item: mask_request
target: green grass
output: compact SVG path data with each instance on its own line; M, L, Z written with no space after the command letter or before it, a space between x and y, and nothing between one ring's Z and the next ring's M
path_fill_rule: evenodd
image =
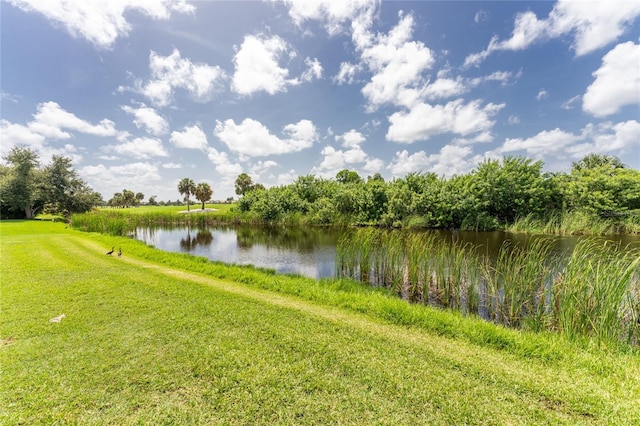
M0 424L602 424L636 424L640 423L640 356L634 352L605 351L595 347L582 347L551 334L518 332L448 312L408 304L388 294L348 281L317 281L249 268L228 266L185 255L164 253L127 238L78 232L58 223L17 221L0 223L0 340ZM103 254L113 246L124 249L121 259ZM61 323L49 323L49 319L65 313Z
M119 208L103 207L99 208L99 210L108 211L117 211L132 214L142 214L162 212L165 213L176 213L187 210L187 204L179 206L155 206L147 205L123 209ZM217 204L205 203L205 208L215 209L219 211L219 213L225 213L235 206L235 204ZM190 208L192 210L199 210L201 207L201 203L197 202L195 203L191 203Z

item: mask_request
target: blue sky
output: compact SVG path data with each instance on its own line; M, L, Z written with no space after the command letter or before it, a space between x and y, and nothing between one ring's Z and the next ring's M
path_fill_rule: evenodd
M365 177L379 172L386 180L413 172L433 172L445 176L470 172L483 159L517 154L544 161L546 171L568 171L573 162L592 152L618 156L628 166L640 169L640 1L568 2L482 2L329 0L245 1L168 1L9 0L1 2L1 154L18 145L37 149L44 164L55 154L71 157L81 176L106 199L125 188L164 200L178 200L177 182L185 177L212 185L215 200L234 196L233 181L242 171L266 186L286 184L307 173L330 178L346 167Z

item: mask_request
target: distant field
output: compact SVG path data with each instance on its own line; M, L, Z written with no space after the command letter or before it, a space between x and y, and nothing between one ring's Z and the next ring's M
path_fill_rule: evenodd
M127 208L121 209L123 208L100 207L99 210L120 211L134 214L139 213L164 212L178 212L187 210L187 206L186 204L182 206L146 206L148 205ZM236 205L234 204L209 204L205 203L205 208L210 209L216 209L220 212L223 213L228 211ZM202 204L196 203L198 204L190 204L190 210L200 210Z
M41 221L0 221L0 366L0 424L365 424L494 425L511 424L640 424L640 358L637 353L574 345L554 335L523 333L424 306L410 305L383 292L349 282L318 281L248 268L218 264L183 254L165 253L128 238L81 232L61 224ZM122 248L123 256L104 255L111 247Z

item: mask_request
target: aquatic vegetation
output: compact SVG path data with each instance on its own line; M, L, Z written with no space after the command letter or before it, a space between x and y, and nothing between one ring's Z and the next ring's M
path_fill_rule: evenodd
M638 345L640 293L640 249L613 243L600 239L581 239L570 252L553 251L554 240L549 238L534 238L527 246L504 244L495 259L483 254L480 248L453 241L446 245L430 233L368 229L354 229L339 241L336 259L337 274L390 289L403 298L415 303L421 303L460 310L506 326L537 331L556 330L572 339L592 338L599 344L608 345L622 343Z

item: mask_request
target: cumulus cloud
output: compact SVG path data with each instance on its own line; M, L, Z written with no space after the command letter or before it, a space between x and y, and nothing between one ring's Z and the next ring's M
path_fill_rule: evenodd
M96 124L86 121L67 111L55 102L45 102L37 105L37 111L33 115L33 119L25 124L13 123L3 118L0 122L0 134L2 142L0 152L5 155L12 147L19 145L25 145L37 151L42 155L48 157L52 154L65 155L76 160L80 158L75 152L75 148L68 144L63 147L55 148L47 145L48 141L64 140L71 139L76 132L101 137L122 137L126 134L117 130L113 121L104 119Z
M94 165L90 165L79 168L79 175L96 191L102 194L105 199L107 199L121 188L135 188L135 191L139 191L148 194L154 193L157 189L154 185L162 180L158 170L158 165L145 162L135 162L116 166L106 166L102 164Z
M212 147L207 147L207 154L208 158L215 166L215 170L222 175L226 183L229 183L231 179L242 173L243 169L240 164L231 162L227 153L218 150Z
M501 50L522 50L537 42L548 39L561 37L570 34L574 35L572 46L577 56L585 55L605 46L614 41L625 32L632 23L640 14L640 3L632 1L592 1L586 2L567 0L560 0L555 5L547 18L541 20L531 11L520 13L516 16L512 34L509 39L500 41L498 37L494 36L485 50L468 56L465 60L465 66L477 65L493 52Z
M318 59L316 58L313 59L307 58L305 60L305 64L308 68L301 76L301 80L309 82L315 79L321 79L322 77L323 68Z
M363 16L370 16L379 6L381 0L343 0L339 1L327 0L317 0L313 1L305 0L283 0L289 9L289 14L293 21L299 26L307 20L315 20L323 22L327 32L331 35L335 35L343 31L344 26L347 22L356 20Z
M28 123L28 127L33 131L51 139L67 139L72 136L63 129L104 137L116 135L117 132L113 121L106 119L101 120L98 124L92 124L63 109L55 102L46 102L37 105L37 112L33 115L34 120Z
M248 34L234 57L235 71L232 83L232 89L236 92L243 95L249 95L256 92L264 91L272 95L286 90L287 85L297 84L296 80L287 78L289 71L279 65L280 58L290 52L290 47L281 37L275 36L268 38L262 38Z
M640 132L640 123L634 119L625 122L615 123L607 122L596 124L588 124L577 134L559 129L545 130L529 138L507 138L501 147L496 150L497 154L510 154L516 152L523 152L533 157L540 158L544 156L553 155L558 158L578 159L589 153L617 154L626 152L630 150L639 148L637 143Z
M362 134L354 129L352 129L342 134L335 136L335 140L341 143L342 149L337 149L332 146L325 146L321 152L323 159L320 164L312 169L313 173L325 178L330 178L335 176L337 172L345 168L362 167L365 171L372 172L379 171L383 166L382 160L370 157L362 148L361 145L366 139Z
M74 38L84 38L98 48L105 49L111 48L118 37L126 37L132 28L125 15L131 11L139 12L152 19L159 20L168 20L173 13L193 13L196 8L185 0L160 0L154 1L136 0L104 1L100 2L81 0L50 0L46 1L28 0L9 0L9 3L27 12L36 12L41 14L58 25L62 25Z
M387 103L409 107L413 105L421 96L420 89L424 84L422 74L434 64L434 58L430 50L421 41L411 41L413 31L414 21L412 15L401 16L400 22L386 34L380 34L365 42L361 55L361 59L373 74L371 80L362 88L362 92L368 103L368 109L373 112L380 106Z
M347 132L341 135L336 135L335 138L336 141L342 141L342 146L352 148L357 147L367 139L362 134L354 129L352 129Z
M279 137L271 133L268 128L258 121L246 117L239 125L232 119L228 119L223 122L217 120L214 134L232 151L251 156L265 156L292 153L311 147L317 139L317 131L314 124L308 120L301 120L297 123L285 125L282 132L284 137Z
M168 157L169 153L164 147L161 141L158 139L146 137L139 137L129 141L127 140L115 145L107 145L101 148L101 150L108 153L112 152L124 157L132 157L138 159L148 159L152 157Z
M354 83L356 74L360 72L362 68L360 64L354 64L347 62L341 62L339 72L332 78L333 82L340 85L343 84L350 84Z
M587 89L583 99L583 110L597 117L601 117L617 113L624 105L640 104L640 45L630 41L625 43L619 44L603 57L601 67L593 73L595 80Z
M143 129L148 133L155 136L160 136L166 134L169 129L169 125L166 119L159 114L154 108L148 107L143 103L141 103L136 107L126 106L121 106L122 110L134 116L134 120L133 121L137 128Z
M195 101L202 102L209 101L221 87L222 82L226 79L226 75L220 67L199 63L193 63L189 58L182 58L178 49L174 49L170 56L163 56L153 51L150 52L149 61L149 66L152 78L146 83L140 80L136 80L134 89L120 86L119 91L132 90L142 94L150 99L152 103L159 107L166 107L172 102L175 90L180 89L186 90Z
M437 154L428 154L424 151L419 151L413 154L409 154L407 150L396 152L395 156L387 168L391 171L394 176L404 176L412 172L432 172L438 175L450 177L455 174L463 174L470 171L481 158L477 156L471 156L472 150L470 146L450 145L444 145Z
M171 133L170 142L175 146L179 148L194 149L206 150L208 147L208 142L205 134L198 125L186 126L182 132L174 131Z
M463 136L478 132L488 131L494 126L493 116L504 107L504 104L496 104L490 103L482 106L479 100L466 103L461 99L449 102L445 105L433 105L421 103L408 111L396 112L389 117L390 125L386 136L387 140L403 143L412 143L419 140L427 140L433 135L451 132Z

